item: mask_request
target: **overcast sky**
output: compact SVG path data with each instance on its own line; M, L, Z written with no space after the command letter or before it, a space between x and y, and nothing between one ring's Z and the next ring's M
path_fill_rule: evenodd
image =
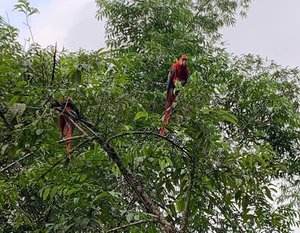
M64 47L71 51L75 51L81 48L89 50L94 50L105 47L104 38L104 23L99 21L95 18L96 10L96 3L92 0L53 0L49 1L34 0L30 0L32 6L39 9L40 13L30 16L29 20L31 25L35 41L44 47L48 45L53 45L57 42L60 48ZM25 22L25 16L20 12L13 10L13 6L17 3L17 0L0 0L0 14L6 21L20 29L20 41L23 45L25 43L25 39L30 37L29 31L23 22Z
M254 0L249 11L247 19L239 19L234 27L226 28L222 30L228 51L238 55L251 53L260 55L271 59L284 66L295 67L300 65L300 0ZM97 21L95 17L96 7L94 0L50 0L52 1L31 0L32 6L37 7L41 14L31 16L30 21L35 40L43 46L54 45L56 41L61 49L62 45L73 52L81 48L89 50L95 50L99 48L105 47L104 38L104 23ZM13 25L20 28L20 41L24 44L24 38L29 38L29 33L24 25L25 17L19 12L13 10L13 5L17 3L17 0L0 0L0 14Z

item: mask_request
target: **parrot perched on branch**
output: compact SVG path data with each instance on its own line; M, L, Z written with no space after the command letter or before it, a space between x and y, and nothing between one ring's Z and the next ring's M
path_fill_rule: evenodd
M187 66L187 60L188 60L187 56L183 55L182 55L177 62L173 64L170 70L168 75L167 88L167 100L165 106L164 124L166 125L170 122L169 121L171 115L172 105L176 98L179 92L175 89L176 85L176 82L180 82L183 85L185 85L188 79L189 75L189 74ZM166 135L166 131L164 127L162 127L160 133L161 137Z
M71 98L67 97L68 98L63 98L59 101L56 102L53 106L53 107L57 107L60 113L59 112L58 124L59 128L64 139L72 138L73 137L73 133L76 127L75 122L76 124L76 120L80 115L78 108L75 106ZM67 154L70 154L71 148L72 140L67 140L66 142L66 146ZM66 112L68 114L63 114Z

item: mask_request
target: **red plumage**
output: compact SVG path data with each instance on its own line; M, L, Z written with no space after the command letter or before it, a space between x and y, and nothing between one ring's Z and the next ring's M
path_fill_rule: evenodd
M78 109L76 107L73 103L71 99L69 97L66 99L62 99L60 102L61 106L64 108L62 112L60 114L58 120L58 125L60 129L62 135L64 139L72 138L73 137L73 133L76 127L73 123L77 121L72 116L78 117L79 113ZM66 149L68 154L69 154L71 150L72 140L67 140L66 143ZM67 114L63 114L64 111L68 113L68 116Z
M179 92L175 90L175 82L180 81L184 86L187 81L189 76L189 74L187 66L187 57L184 55L180 57L180 58L177 62L173 64L170 70L168 75L167 92L167 100L165 106L164 124L166 125L168 124L170 119L173 102L175 101L177 96ZM165 136L166 135L166 131L164 127L162 127L160 132L161 136Z

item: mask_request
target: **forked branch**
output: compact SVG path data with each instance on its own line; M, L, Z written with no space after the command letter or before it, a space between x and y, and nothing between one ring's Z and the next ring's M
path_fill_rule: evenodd
M149 213L155 216L155 218L159 224L160 228L167 233L176 233L175 227L165 218L163 214L159 208L151 198L146 190L141 183L126 166L121 158L111 145L104 138L98 131L94 125L83 119L79 117L71 115L71 114L65 111L61 108L56 108L60 113L68 117L72 117L86 129L92 135L102 148L108 155L118 167L125 180L135 193L137 195L139 203L145 207Z

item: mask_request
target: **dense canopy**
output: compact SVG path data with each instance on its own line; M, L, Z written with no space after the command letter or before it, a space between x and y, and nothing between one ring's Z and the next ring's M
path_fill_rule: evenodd
M18 31L0 17L0 220L0 232L169 232L291 232L293 227L299 225L299 130L300 126L299 109L299 70L282 67L273 62L251 54L238 57L227 53L221 45L222 38L219 30L226 25L234 25L237 14L245 15L251 0L153 0L149 1L127 0L96 0L98 9L97 18L106 20L107 49L92 51L81 50L77 52L58 51L55 45L43 48L34 42L26 49L17 42ZM189 57L188 64L190 75L187 85L179 87L180 93L175 101L166 137L160 135L166 92L166 79L170 67L182 53ZM53 103L63 97L70 97L81 112L77 122L69 164L65 146L66 140L61 137L57 124L58 114L66 114L53 107ZM25 17L35 17L36 9L32 7L27 0L19 0L16 9L24 13Z

